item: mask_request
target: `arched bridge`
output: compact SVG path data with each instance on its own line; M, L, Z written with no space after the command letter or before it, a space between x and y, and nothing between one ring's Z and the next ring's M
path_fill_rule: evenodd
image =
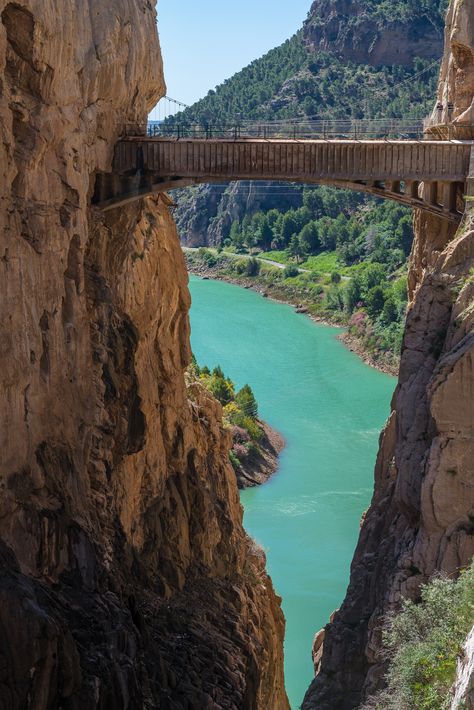
M112 173L98 175L93 203L104 210L109 210L148 195L194 184L243 180L282 181L325 184L361 191L423 209L455 222L459 221L464 210L464 197L467 193L469 176L474 174L474 159L470 173L473 141L449 141L402 139L395 140L321 139L241 138L179 138L138 136L124 138L117 143Z

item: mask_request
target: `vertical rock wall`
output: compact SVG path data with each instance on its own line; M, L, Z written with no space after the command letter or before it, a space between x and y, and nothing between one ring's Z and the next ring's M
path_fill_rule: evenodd
M351 581L342 607L326 630L323 651L317 654L317 675L306 696L303 707L321 710L354 710L366 696L382 686L385 669L381 645L382 618L386 613L397 609L402 597L417 598L421 584L437 571L455 575L474 556L474 217L469 211L457 234L447 222L420 212L415 218L416 236L411 258L409 279L410 303L403 346L399 382L393 399L391 416L382 435L375 474L375 493L363 526L351 570ZM452 0L448 16L447 42L440 85L440 96L449 95L455 103L452 115L466 118L463 108L472 103L474 79L474 5L472 1Z
M118 710L122 708L287 708L282 669L283 618L262 560L244 533L234 474L228 463L228 441L221 425L219 405L198 388L186 389L183 372L189 360L189 298L185 266L164 196L103 215L89 208L96 172L110 169L114 144L127 122L145 121L148 110L165 91L153 3L148 0L0 0L0 623L0 709L13 710L22 707Z

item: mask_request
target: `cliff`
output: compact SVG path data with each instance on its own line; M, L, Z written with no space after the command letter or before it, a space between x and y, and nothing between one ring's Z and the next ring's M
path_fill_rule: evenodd
M325 631L323 649L319 635L315 660L318 673L305 698L303 709L351 710L358 707L362 700L383 685L384 665L381 637L384 614L397 610L402 597L417 599L420 586L439 570L453 576L474 556L474 503L472 463L474 459L474 219L470 211L457 233L442 220L419 213L415 215L415 242L412 251L409 276L410 302L402 353L399 381L393 400L393 410L382 436L375 474L375 491L371 506L366 515L352 565L350 585L343 605ZM448 17L447 39L439 92L454 98L454 117L462 114L462 108L458 102L471 101L474 76L473 2L452 1Z
M261 555L244 533L234 473L230 465L219 405L200 388L189 399L183 373L190 359L186 269L165 198L147 200L103 216L89 206L97 171L109 171L115 142L127 122L141 121L165 90L153 4L147 0L77 0L0 2L0 399L0 562L0 708L89 708L287 708L282 666L283 618Z
M313 52L329 50L344 60L376 66L392 65L392 64L409 66L413 63L414 49L418 57L426 59L437 59L439 55L439 48L443 33L442 17L429 3L410 0L402 0L396 3L380 3L373 0L314 0L309 15L304 27L304 41Z

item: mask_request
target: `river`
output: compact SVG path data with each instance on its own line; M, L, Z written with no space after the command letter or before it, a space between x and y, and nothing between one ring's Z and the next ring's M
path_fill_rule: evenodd
M313 674L311 650L314 633L326 624L330 614L341 604L348 583L350 563L357 540L361 515L368 506L372 494L374 466L380 431L388 415L395 379L368 367L337 340L338 329L315 324L286 305L271 302L255 293L230 284L191 277L190 286L193 302L191 311L192 347L199 363L212 367L219 363L239 388L247 382L252 386L259 404L260 416L281 433L287 441L278 472L266 485L242 492L246 529L266 549L268 568L277 591L282 597L286 620L285 661L286 686L292 709L297 710Z

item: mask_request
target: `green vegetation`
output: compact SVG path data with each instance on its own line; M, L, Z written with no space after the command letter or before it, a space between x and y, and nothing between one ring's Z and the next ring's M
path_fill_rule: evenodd
M405 600L401 613L390 618L384 636L384 641L390 663L387 679L387 689L366 703L365 710L449 710L452 699L449 691L455 679L457 658L474 623L474 564L460 576L458 581L442 578L435 579L422 588L420 604Z
M338 200L334 188L322 187L316 195L311 189L304 189L302 206L283 213L273 210L255 213L252 217L245 217L241 224L234 220L232 232L237 243L228 238L224 243L224 252L220 255L205 249L198 250L205 265L215 267L226 277L254 276L264 286L275 289L274 295L293 302L304 302L313 315L348 326L350 333L360 341L366 351L382 364L394 371L400 350L407 302L406 263L413 239L411 216L405 208L390 202L381 202L371 209L355 203L353 193L341 192ZM255 255L251 259L237 258L229 261L227 250ZM284 270L268 267L262 259L267 259L287 266ZM307 240L308 230L313 237Z
M365 194L328 187L275 183L258 188L247 182L225 188L202 186L178 194L176 218L184 242L188 233L201 233L203 243L221 243L225 251L265 257L288 267L280 274L266 268L256 261L219 262L229 276L250 277L260 284L270 287L282 297L305 303L315 315L350 326L350 330L370 353L395 361L399 353L406 302L406 265L413 238L411 211L395 203L383 202ZM325 24L328 19L319 14L320 6L315 4L311 10L306 26L289 40L252 63L192 106L168 120L169 124L219 126L248 121L299 119L362 119L423 117L431 110L436 90L438 68L432 61L414 57L411 65L372 66L342 59L337 51L315 51L309 40L312 26ZM352 33L356 23L382 27L393 21L413 23L418 29L428 22L442 30L447 0L367 0L349 20ZM366 265L381 265L385 276L370 288L365 287Z
M407 21L415 16L419 16L425 14L430 18L436 10L440 14L444 14L447 7L447 0L440 0L436 3L431 0L399 0L395 3L391 0L365 0L367 12L373 15L378 19L384 22L388 22L396 20Z
M436 87L437 68L430 69L419 76L432 62L415 57L411 67L396 65L380 68L343 61L330 52L312 52L303 40L301 30L279 47L275 48L211 91L202 99L187 109L167 119L167 125L195 126L214 126L233 125L245 120L269 120L311 117L334 119L339 118L388 118L425 116L431 108ZM436 3L426 0L432 9ZM394 8L399 4L392 1L390 5Z
M189 370L189 374L192 380L198 382L214 396L223 405L223 425L232 430L233 440L233 445L229 455L232 464L236 470L250 455L259 453L261 443L265 436L263 426L258 417L258 405L252 390L248 384L244 385L240 390L236 392L234 383L225 375L220 366L216 366L212 371L206 366L200 368L194 356Z

